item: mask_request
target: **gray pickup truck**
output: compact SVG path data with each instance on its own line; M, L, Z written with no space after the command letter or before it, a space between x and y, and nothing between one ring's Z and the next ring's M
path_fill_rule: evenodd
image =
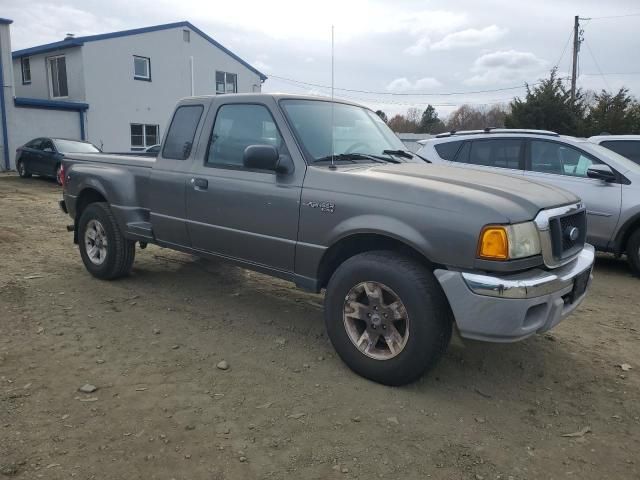
M384 384L401 385L418 379L447 349L454 324L462 337L495 342L516 341L554 327L581 303L590 282L595 250L585 242L586 214L579 198L561 189L498 174L427 164L410 153L374 112L357 105L312 97L259 94L191 97L178 102L157 159L98 154L70 154L63 162L63 210L72 217L74 236L86 269L99 279L113 279L130 274L137 242L142 249L149 243L205 257L223 258L238 265L294 282L300 287L315 292L325 289L325 323L331 341L344 362L358 374Z

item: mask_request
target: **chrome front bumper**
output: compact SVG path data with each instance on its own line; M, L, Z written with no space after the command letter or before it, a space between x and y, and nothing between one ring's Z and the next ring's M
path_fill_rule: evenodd
M595 257L594 248L590 245L585 245L584 249L570 262L553 270L533 269L518 274L499 276L436 269L434 273L439 281L448 299L462 337L488 341L503 342L516 341L552 328L569 315L584 299L591 277L591 271ZM587 275L587 289L580 291L578 297L574 293L574 284L581 274Z
M595 254L593 246L587 244L574 261L564 266L551 271L537 269L524 272L520 274L502 277L468 273L462 273L462 277L469 288L474 294L503 298L518 299L533 298L553 293L572 286L575 277L593 266Z

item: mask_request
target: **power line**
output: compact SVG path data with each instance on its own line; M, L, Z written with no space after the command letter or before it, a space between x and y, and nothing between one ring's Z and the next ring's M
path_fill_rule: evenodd
M615 15L607 16L593 17L581 18L581 20L589 21L593 20L610 19L620 18L631 17L635 17L640 16L640 13L633 13L629 14Z
M607 81L605 76L600 67L588 43L585 38L584 42L586 47L598 70L607 89L607 90L611 90L611 89Z
M527 86L523 85L482 90L470 91L444 92L437 93L433 92L429 93L423 92L399 92L375 91L352 89L334 87L335 90L357 93L398 96L448 96L489 93L513 90L525 88ZM275 75L270 75L270 78L278 79L282 81L314 87L331 89L331 86L303 81ZM534 85L541 83L540 81L529 84Z
M555 64L555 68L557 68L561 62L563 58L567 48L572 38L573 34L573 29L571 29L570 32L569 36L566 42L559 59L558 60Z

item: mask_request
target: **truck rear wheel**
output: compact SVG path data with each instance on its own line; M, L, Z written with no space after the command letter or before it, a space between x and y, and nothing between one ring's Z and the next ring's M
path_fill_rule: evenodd
M360 254L352 257L339 266L329 281L325 299L325 321L329 338L340 357L353 371L364 377L386 385L402 385L415 381L434 365L446 350L451 337L452 327L452 314L446 298L433 274L413 259L390 251L374 251Z
M633 272L636 276L640 277L640 228L637 228L631 235L628 239L626 246L626 250L628 261L631 267Z
M130 273L135 257L135 242L127 240L121 232L108 204L103 202L91 203L83 212L78 225L78 240L81 256L86 269L95 277L106 280L110 280L125 276Z

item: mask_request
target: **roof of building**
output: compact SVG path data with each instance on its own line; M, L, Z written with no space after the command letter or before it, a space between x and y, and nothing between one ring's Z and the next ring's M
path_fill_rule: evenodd
M5 18L0 18L0 24L9 24L13 23L13 20Z
M172 23L102 34L69 38L60 41L15 51L12 54L13 58L18 58L37 54L50 52L56 50L73 47L80 46L88 42L97 41L164 30L176 28L182 28L186 27L192 30L213 45L220 49L252 71L259 75L262 80L266 80L267 76L245 61L189 22L186 21Z

